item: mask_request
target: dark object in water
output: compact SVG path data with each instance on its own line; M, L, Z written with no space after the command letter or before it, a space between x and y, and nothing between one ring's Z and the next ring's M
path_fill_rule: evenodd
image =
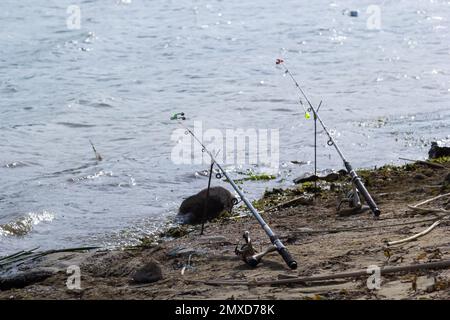
M96 160L98 161L102 161L103 160L102 156L98 153L94 145L90 139L89 141L90 143L94 152Z
M189 197L183 201L179 208L178 217L181 223L188 224L199 224L203 222L204 208L206 201L207 188L194 195ZM211 187L209 191L209 197L207 205L206 221L216 218L224 211L231 212L234 205L237 201L235 197L226 189L222 187Z
M142 267L135 272L134 272L131 277L133 282L136 283L151 283L156 282L163 279L161 268L159 264L155 261L151 261L147 263Z
M450 157L450 146L444 145L444 143L440 142L432 142L431 145L431 147L428 153L430 159L434 159L442 157Z
M359 11L355 10L344 9L342 12L343 15L347 15L351 17L358 17L359 13Z

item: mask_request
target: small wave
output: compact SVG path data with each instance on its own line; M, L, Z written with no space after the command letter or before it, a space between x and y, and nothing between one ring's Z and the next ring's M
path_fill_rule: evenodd
M131 176L128 182L123 182L122 184L122 182L117 185L120 187L128 187L130 188L136 186L136 180L132 177Z
M15 168L24 167L28 166L28 164L21 161L16 161L9 163L3 166L6 168Z
M273 110L271 111L282 112L293 112L293 110L288 108L274 108L270 110Z
M17 220L0 226L0 236L24 236L30 232L31 232L34 227L35 226L42 222L52 222L55 216L53 213L44 210L40 213L36 213L32 212L28 213L25 217L22 217Z
M99 108L112 108L114 107L110 104L103 102L99 102L101 103L95 103L91 104L92 107Z
M72 104L82 106L97 108L101 109L102 108L114 108L114 105L110 102L116 99L111 97L109 98L105 98L98 101L93 101L84 99L72 100L70 106L72 106Z
M58 122L57 124L63 125L72 128L80 128L95 127L95 125L87 124L78 123L66 122Z
M104 176L112 177L113 176L113 172L111 171L104 171L102 170L92 175L88 175L69 179L70 182L76 182L88 180L93 180L101 177Z
M119 138L111 139L110 141L114 142L119 141L123 141L132 140L136 139L133 137L123 137ZM123 157L126 159L132 160L136 160L135 158L131 158Z

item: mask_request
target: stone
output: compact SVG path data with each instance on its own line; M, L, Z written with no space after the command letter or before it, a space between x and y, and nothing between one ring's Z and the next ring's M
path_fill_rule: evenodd
M444 179L443 183L447 185L450 184L450 173L448 173Z
M414 177L414 179L418 180L422 180L426 179L426 176L420 173L417 173Z
M226 237L222 236L202 236L198 238L198 241L201 243L220 243L229 242Z
M138 283L151 283L156 282L163 279L162 271L160 265L156 261L152 260L152 261L148 262L142 267L134 272L131 276L133 282Z
M191 255L195 255L199 256L206 255L207 253L207 251L202 249L197 249L189 247L176 247L168 252L167 255L167 256L172 257L187 257Z
M436 281L434 277L424 276L420 276L422 277L418 277L416 281L416 286L417 290L424 291L430 293L434 291L435 291L435 287Z

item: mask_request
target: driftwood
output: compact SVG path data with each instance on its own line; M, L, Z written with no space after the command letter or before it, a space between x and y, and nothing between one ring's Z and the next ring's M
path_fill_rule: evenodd
M44 280L56 273L54 271L46 270L35 270L28 272L20 272L16 274L10 276L4 277L0 277L0 290L9 290L13 288L23 288L27 286Z
M97 249L100 247L79 247L75 248L70 248L55 250L49 250L41 252L35 252L38 248L25 251L23 250L13 254L0 258L0 272L6 272L23 264L45 256L51 254L65 252L73 252ZM43 270L20 271L13 274L0 277L0 290L8 290L14 288L23 288L27 286L44 280L57 273L53 270L41 269Z
M353 231L361 231L375 229L381 229L399 226L409 225L422 223L429 222L433 222L441 218L430 218L428 219L424 219L415 221L411 221L402 223L398 223L386 225L382 225L362 227L348 227L332 229L310 230L304 230L292 231L293 234L307 234L330 233L335 233Z
M449 215L443 217L442 216L429 227L426 229L412 236L402 239L394 241L386 242L386 245L389 246L400 244L407 242L412 241L427 234L440 224L444 219L448 218ZM450 213L449 210L430 208L431 209L423 208L418 207L444 197L450 196L450 192L446 194L440 195L423 201L417 204L412 206L408 205L409 208L413 210L422 211L446 213Z
M415 205L414 207L417 207L428 203L441 198L445 197L450 196L450 193L445 193L447 194L444 194L428 199L421 202Z
M26 251L20 251L16 253L0 258L0 271L22 264L28 261L31 261L44 256L51 254L65 252L71 252L84 251L98 249L101 247L82 247L70 248L54 250L49 250L41 252L35 252L39 247Z
M408 209L409 208L416 211L429 212L449 213L450 213L450 210L441 209L433 208L422 208L418 207L428 203L436 200L441 198L450 196L450 193L446 193L423 201L415 205L408 205Z
M432 213L430 212L439 213L450 213L450 210L441 209L427 208L422 208L409 205L407 207L412 210L415 211L421 212L425 214L426 213Z
M402 160L414 162L428 166L434 168L442 169L446 169L448 168L440 164L434 163L429 161L417 160L409 159L400 157L399 159Z
M184 280L191 283L201 283L214 286L228 285L233 286L259 286L282 285L301 284L325 281L346 278L358 278L367 276L371 274L366 270L359 270L361 271L356 271L323 275L304 277L298 277L286 279L254 281L222 281L218 280L208 281L192 281ZM431 269L444 269L450 267L450 260L445 260L441 261L419 264L415 264L403 266L397 266L380 268L380 275L392 274L393 273L408 272Z
M429 233L430 232L442 222L442 220L437 220L439 221L435 221L431 226L424 230L412 236L399 240L388 242L386 242L386 245L389 246L400 244L407 242L412 241Z

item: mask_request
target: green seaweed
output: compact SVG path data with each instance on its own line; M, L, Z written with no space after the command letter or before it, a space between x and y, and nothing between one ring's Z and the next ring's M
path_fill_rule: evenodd
M403 167L405 171L413 171L417 170L417 166L416 163L407 163L409 164L405 164Z
M263 198L267 198L271 196L276 195L283 194L283 192L286 192L281 188L274 188L271 190L266 189L264 193Z
M247 180L254 181L264 181L276 179L276 177L275 175L271 175L263 173L264 174L250 174L250 176L245 178L244 177L244 181L249 181Z
M224 222L229 220L230 218L238 216L232 212L226 211L228 210L224 210L219 214L220 215L211 221L212 222Z
M433 159L428 160L433 163L442 164L444 164L450 162L450 156L446 156L437 158Z
M136 247L148 248L152 248L156 246L162 242L163 241L156 236L147 236L140 239L139 240L139 244L136 245ZM135 246L131 246L126 249L133 249L134 247Z
M302 193L320 193L324 191L320 184L312 182L305 182L301 184L301 185L298 189L299 192Z
M194 231L194 227L187 225L179 225L168 228L159 234L160 237L164 237L179 238L184 236Z
M247 173L248 176L243 178L237 179L234 180L235 183L241 183L245 181L266 181L276 179L276 177L277 176L264 173L261 174ZM228 180L226 178L224 181L228 182Z

